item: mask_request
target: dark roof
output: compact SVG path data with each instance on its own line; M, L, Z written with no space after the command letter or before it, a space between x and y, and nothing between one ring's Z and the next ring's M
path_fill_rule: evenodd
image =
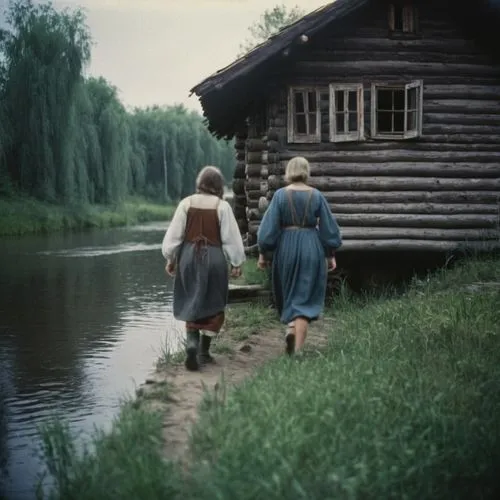
M208 77L192 88L190 92L199 96L210 130L217 135L231 137L234 133L234 122L241 113L242 107L247 99L242 100L243 95L248 93L251 88L251 76L257 70L267 66L276 56L280 56L285 49L297 42L301 35L305 34L309 37L334 20L340 19L369 2L369 0L336 0L308 14L280 31L275 35L229 65ZM232 96L237 104L231 111L228 99Z
M283 54L285 50L299 43L300 37L304 34L310 37L334 21L338 21L369 3L371 0L336 0L306 15L297 21L286 27L273 36L230 64L205 79L192 88L190 92L196 94L200 99L204 115L207 120L210 131L219 137L233 137L242 119L246 117L261 88L260 82L268 70L272 70L274 65L279 61L283 64ZM493 6L493 4L500 3L500 0L476 0L478 4ZM470 9L467 2L463 2L468 17L479 9Z

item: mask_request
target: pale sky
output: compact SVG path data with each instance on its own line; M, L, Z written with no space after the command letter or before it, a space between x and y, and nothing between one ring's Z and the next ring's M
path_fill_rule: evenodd
M196 95L188 98L189 90L201 80L233 61L236 57L241 42L247 37L249 25L260 17L265 9L282 3L290 7L298 5L307 12L330 2L328 0L191 0L54 0L54 6L80 6L87 10L87 21L95 43L89 72L93 75L101 75L119 88L122 101L129 106L183 103L190 108L201 110Z

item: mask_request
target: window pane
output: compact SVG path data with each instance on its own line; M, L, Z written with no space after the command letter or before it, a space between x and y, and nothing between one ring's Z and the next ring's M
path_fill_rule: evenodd
M309 125L309 131L308 133L312 135L316 134L317 130L317 124L316 119L317 121L317 117L316 113L311 113L308 115Z
M358 131L358 116L357 112L351 113L353 112L349 113L349 125L348 123L349 128L349 132L353 132Z
M403 8L402 6L394 5L394 30L398 31L402 31L403 29Z
M344 120L345 114L343 113L336 113L335 117L336 119L336 133L340 134L344 134L346 132L345 129L345 124Z
M348 100L348 107L349 111L357 111L357 91L349 91Z
M302 113L305 111L304 106L303 96L302 92L296 92L294 98L295 96L295 112L298 113Z
M391 112L378 112L377 115L377 128L378 132L383 133L392 133L392 117L393 113Z
M341 91L335 91L335 109L338 111L343 111L344 109L344 91L340 90Z
M417 88L412 88L408 90L408 105L407 109L410 110L416 110L417 108Z
M312 91L314 92L308 92L308 111L310 112L314 112L317 110L316 93L316 92Z
M417 112L415 111L409 111L407 114L407 131L415 131L417 128Z
M404 112L395 112L394 115L394 132L399 133L403 133L404 131Z
M401 89L403 90L395 90L393 91L394 95L394 109L397 110L404 110L405 100L405 90Z
M295 133L300 134L305 134L307 133L306 124L306 116L303 114L299 114L295 116Z
M377 92L377 108L381 110L391 110L392 108L392 92L391 90L387 90L379 89Z

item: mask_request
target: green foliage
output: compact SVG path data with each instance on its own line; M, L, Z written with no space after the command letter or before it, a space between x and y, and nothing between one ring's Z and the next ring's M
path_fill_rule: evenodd
M206 164L210 163L220 167L229 183L234 167L232 142L216 140L208 131L201 116L180 106L158 107L128 111L120 101L117 89L103 78L84 77L84 71L90 59L91 37L81 10L58 10L50 3L41 3L30 0L12 0L7 11L7 29L0 32L0 196L19 192L44 201L68 205L85 204L120 204L130 195L139 195L168 203L193 192L197 173Z
M298 20L304 16L305 12L297 6L289 10L283 3L270 9L266 9L259 19L248 28L250 35L240 46L239 56L242 56L277 33L282 29Z
M161 426L146 425L140 412L115 424L109 437L103 435L96 441L94 457L77 460L69 438L58 441L58 430L45 433L49 461L60 485L51 498L127 498L268 499L298 498L317 499L443 499L496 498L497 472L500 465L500 336L499 332L500 260L472 260L422 281L415 281L405 294L388 299L383 297L352 298L343 293L324 321L329 344L320 351L311 345L302 359L279 358L265 365L241 385L226 392L206 393L199 418L191 433L190 465L181 467L163 460L155 439L161 439ZM270 324L270 316L260 308L250 307L235 318L232 328L252 325L259 330ZM57 457L52 451L59 442Z
M13 197L6 199L0 199L0 236L20 236L33 233L48 233L60 231L112 227L152 221L168 220L172 218L176 206L155 204L141 200L126 200L123 204L116 206L81 204L66 206L39 201L33 198Z

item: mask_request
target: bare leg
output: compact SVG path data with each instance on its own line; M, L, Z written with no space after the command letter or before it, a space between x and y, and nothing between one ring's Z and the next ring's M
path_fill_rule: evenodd
M302 350L304 344L306 339L308 330L309 322L306 318L299 317L295 319L295 350L298 351Z

